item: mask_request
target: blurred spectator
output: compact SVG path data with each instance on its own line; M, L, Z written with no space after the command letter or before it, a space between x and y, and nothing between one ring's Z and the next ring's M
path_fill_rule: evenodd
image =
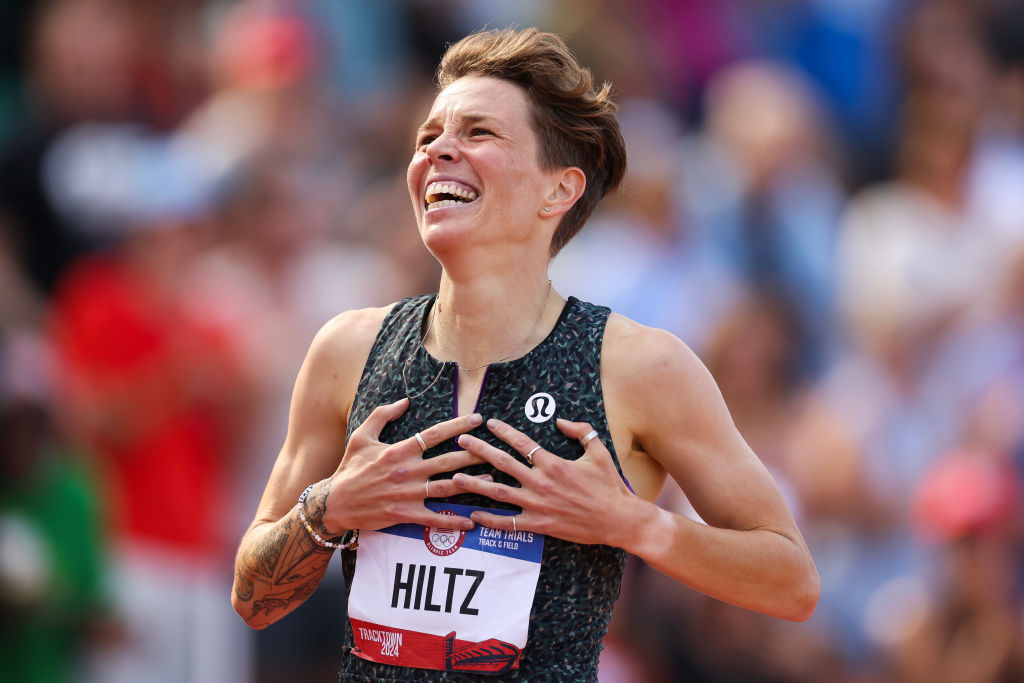
M783 299L796 315L801 369L809 373L821 370L832 345L834 239L843 197L832 164L828 129L807 82L793 71L780 64L747 61L722 70L707 87L707 138L691 150L689 172L682 177L694 217L718 254L741 282L752 288L770 290Z
M0 340L0 654L3 680L30 682L73 681L90 643L98 640L105 628L104 573L104 511L91 469L82 457L60 436L50 406L52 360L43 339L30 333L9 331Z
M1024 680L1024 627L1021 622L1020 602L1014 600L1015 571L1022 549L1019 477L1005 453L979 448L961 448L938 459L923 479L915 497L915 522L926 541L943 543L938 558L942 561L937 594L928 604L918 629L902 642L896 656L903 679L912 683L967 681L989 683Z
M27 86L32 116L0 149L0 220L10 232L10 240L34 288L46 293L52 288L66 263L95 242L77 233L66 217L59 215L45 189L42 169L49 147L66 127L82 121L126 119L136 113L132 73L138 63L139 49L137 26L123 4L109 0L57 0L38 6L30 47Z
M139 218L122 249L77 261L59 284L51 312L52 332L60 363L64 406L79 441L90 449L103 475L112 518L114 551L111 587L117 613L127 629L126 640L95 657L93 675L101 681L215 681L246 680L246 657L239 640L242 631L222 607L228 589L232 546L225 511L235 505L224 479L236 421L243 417L247 392L236 369L238 364L220 331L203 327L177 290L178 279L200 243L194 216L163 214Z

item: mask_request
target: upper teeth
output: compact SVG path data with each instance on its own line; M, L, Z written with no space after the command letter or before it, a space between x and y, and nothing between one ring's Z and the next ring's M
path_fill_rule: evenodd
M477 197L477 193L470 189L464 188L459 185L452 183L436 182L431 184L427 187L425 195L428 203L432 203L432 199L436 201L438 195L446 194L458 197L468 201L472 201Z

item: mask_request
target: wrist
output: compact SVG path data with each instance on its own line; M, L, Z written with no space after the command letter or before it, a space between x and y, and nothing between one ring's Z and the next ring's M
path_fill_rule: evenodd
M651 502L635 497L628 515L628 523L621 525L622 539L618 546L636 557L646 560L665 547L670 537L673 522L671 513Z
M330 489L331 479L327 478L311 484L300 494L298 501L301 509L307 523L322 536L328 538L337 538L344 532L344 528L336 531L333 526L328 528L326 519L328 515L327 506L327 499Z
M329 480L324 480L308 486L299 497L296 508L300 522L313 540L320 548L332 550L343 549L356 549L358 545L358 530L348 530L341 534L333 536L324 529L322 521L323 511L325 507L326 491L323 495L323 502L318 505L314 505L310 508L319 511L319 520L310 518L307 505L310 496L320 485L329 486Z

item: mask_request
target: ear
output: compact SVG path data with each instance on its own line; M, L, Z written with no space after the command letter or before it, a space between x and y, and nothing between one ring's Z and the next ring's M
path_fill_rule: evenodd
M542 206L539 210L539 215L544 218L561 216L571 209L576 202L582 195L586 186L586 176L579 167L567 167L552 174L552 189L548 194Z

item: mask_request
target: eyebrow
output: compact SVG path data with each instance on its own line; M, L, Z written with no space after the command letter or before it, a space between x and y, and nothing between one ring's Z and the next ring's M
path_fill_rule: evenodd
M481 122L489 119L493 119L493 116L485 114L470 112L459 115L460 123L467 124L472 124ZM419 126L416 132L417 137L427 130L439 126L439 118L435 117L429 119Z

